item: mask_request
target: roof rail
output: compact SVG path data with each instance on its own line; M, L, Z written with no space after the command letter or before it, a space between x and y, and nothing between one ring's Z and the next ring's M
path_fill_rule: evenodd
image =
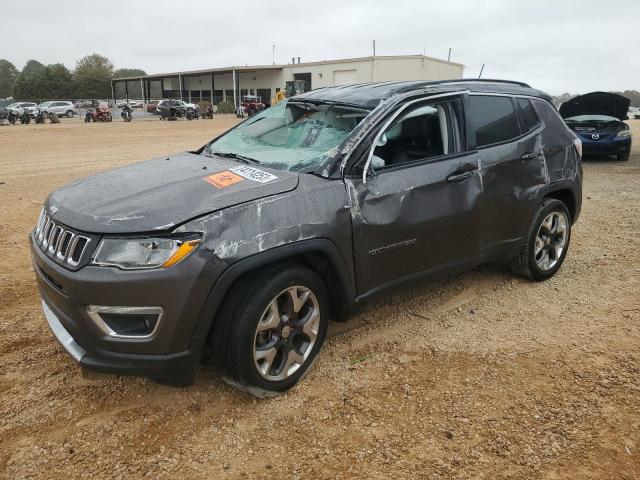
M438 81L437 83L472 83L476 82L481 83L496 83L511 84L527 88L532 88L529 84L522 82L509 80L499 79L494 79L472 78L464 78L462 79L455 79Z

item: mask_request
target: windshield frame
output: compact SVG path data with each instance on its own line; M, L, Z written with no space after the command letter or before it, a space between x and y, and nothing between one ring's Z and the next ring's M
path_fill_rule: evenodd
M368 108L358 105L336 101L327 101L320 99L299 99L292 97L283 101L298 104L309 104L315 106L326 105L330 108L337 107L357 110L367 113L355 128L349 132L341 142L327 152L326 158L318 164L301 169L296 172L300 173L308 173L318 175L329 179L332 176L328 172L334 168L328 168L339 164L342 157L347 153L344 147L351 142L353 136L367 120L375 109ZM212 144L244 125L248 122L255 121L255 116L245 119L212 139L200 148L192 153L202 155L207 155L207 151ZM278 169L256 159L249 158L252 164L268 168ZM242 154L238 154L239 157L247 157ZM239 162L247 163L240 158ZM210 152L210 155L215 155L215 152ZM220 152L223 153L237 153L235 152Z

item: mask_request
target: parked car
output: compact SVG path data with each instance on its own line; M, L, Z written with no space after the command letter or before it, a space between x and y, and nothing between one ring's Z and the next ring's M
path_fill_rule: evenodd
M181 100L165 99L167 100L162 100L158 103L157 110L163 119L187 118L188 119L198 118L198 113L199 109L197 105L192 103L188 103Z
M144 104L144 102L140 100L136 100L130 99L128 102L125 100L118 101L116 104L117 108L121 108L126 104L133 108L141 108Z
M630 156L632 141L632 133L629 126L622 120L626 120L630 102L628 98L617 94L602 92L594 92L576 97L562 104L559 110L567 125L573 130L583 143L583 150L585 154L615 155L619 161L628 161Z
M628 119L640 119L640 108L634 107L629 107L629 109L627 115Z
M28 109L36 106L36 104L32 102L15 102L6 106L7 110L11 111L18 117L22 117L25 109Z
M73 102L67 101L47 101L36 106L43 110L47 113L54 113L58 116L65 116L69 118L73 118L73 115L78 114L78 112ZM35 107L29 108L29 112L33 119L37 111Z
M343 320L383 293L412 281L441 278L490 262L505 262L518 274L537 282L552 277L563 263L581 206L581 143L562 121L549 96L517 81L465 81L376 83L319 89L283 101L227 131L199 149L128 166L77 181L50 194L29 240L45 317L61 345L81 366L98 371L146 376L171 385L191 384L204 351L213 370L233 385L257 396L273 396L288 390L306 374L323 344L329 319Z

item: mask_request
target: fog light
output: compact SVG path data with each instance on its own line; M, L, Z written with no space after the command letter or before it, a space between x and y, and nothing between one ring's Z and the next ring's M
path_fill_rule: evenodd
M136 307L114 306L98 306L92 305L87 307L87 313L94 322L103 332L112 337L129 338L148 338L154 335L164 315L164 310L160 307Z

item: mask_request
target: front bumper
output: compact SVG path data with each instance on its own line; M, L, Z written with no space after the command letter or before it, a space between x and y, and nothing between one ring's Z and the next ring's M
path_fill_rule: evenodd
M590 154L613 155L630 151L632 142L631 138L604 140L592 140L581 137L583 149L583 154Z
M126 271L107 267L87 266L77 271L70 271L52 261L34 242L30 234L30 248L45 317L52 331L62 346L82 367L101 372L150 377L163 383L178 385L187 385L193 382L206 334L193 335L209 293L224 264L210 255L197 251L182 262L166 270ZM165 313L154 335L143 338L124 338L111 336L93 320L86 309L90 305L129 306L160 306Z

